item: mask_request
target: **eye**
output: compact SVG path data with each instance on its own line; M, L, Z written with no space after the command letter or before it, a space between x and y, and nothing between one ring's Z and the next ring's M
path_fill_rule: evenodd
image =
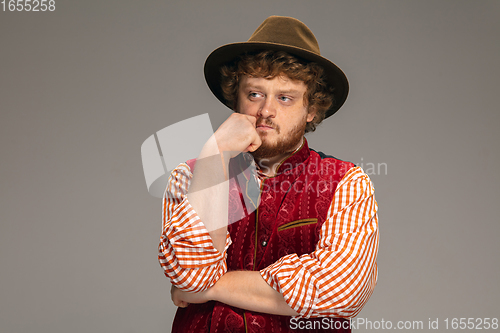
M251 99L256 99L262 96L263 95L257 92L249 92L248 96L250 100Z
M285 96L281 96L279 97L280 101L285 102L290 102L293 100L289 97Z

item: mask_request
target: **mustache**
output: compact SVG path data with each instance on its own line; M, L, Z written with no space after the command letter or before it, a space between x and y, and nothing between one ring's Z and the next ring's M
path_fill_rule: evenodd
M263 125L271 127L275 129L278 129L277 125L273 123L270 119L266 118L259 118L256 122L256 127Z

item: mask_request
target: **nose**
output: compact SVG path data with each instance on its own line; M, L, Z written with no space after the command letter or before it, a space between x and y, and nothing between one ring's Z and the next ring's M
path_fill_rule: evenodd
M275 101L271 98L267 97L262 103L262 104L257 115L263 118L274 118L276 114L276 106L277 108Z

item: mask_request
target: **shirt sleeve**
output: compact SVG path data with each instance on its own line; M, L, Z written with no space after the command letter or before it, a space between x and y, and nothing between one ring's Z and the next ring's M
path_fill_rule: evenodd
M273 264L260 271L261 275L270 286L282 294L286 302L303 318L327 316L349 318L356 316L372 294L377 278L377 266L376 261L379 239L377 209L373 186L367 175L357 166L347 172L337 187L325 221L322 227L319 240L314 252L300 256L292 254L283 257Z
M213 286L216 282L227 270L226 258L227 254L227 249L232 242L227 232L225 248L223 254L215 248L208 231L190 204L187 198L187 192L193 175L188 165L183 163L173 170L169 178L163 200L163 213L162 234L160 239L158 260L166 276L170 278L173 285L184 291L201 292Z

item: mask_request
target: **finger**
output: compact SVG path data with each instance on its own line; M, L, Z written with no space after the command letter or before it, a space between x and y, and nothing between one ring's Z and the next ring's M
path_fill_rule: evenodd
M251 145L250 144L244 152L253 152L257 150L259 146L252 144Z
M184 308L188 306L189 304L188 302L179 300L175 300L177 301L174 301L174 305L178 307Z
M250 115L245 115L247 119L251 122L254 127L256 126L256 123L257 117Z
M261 145L262 143L262 139L261 141L259 134L258 136L257 132L256 132L253 140L251 144L246 148L245 152L253 152L258 149Z

